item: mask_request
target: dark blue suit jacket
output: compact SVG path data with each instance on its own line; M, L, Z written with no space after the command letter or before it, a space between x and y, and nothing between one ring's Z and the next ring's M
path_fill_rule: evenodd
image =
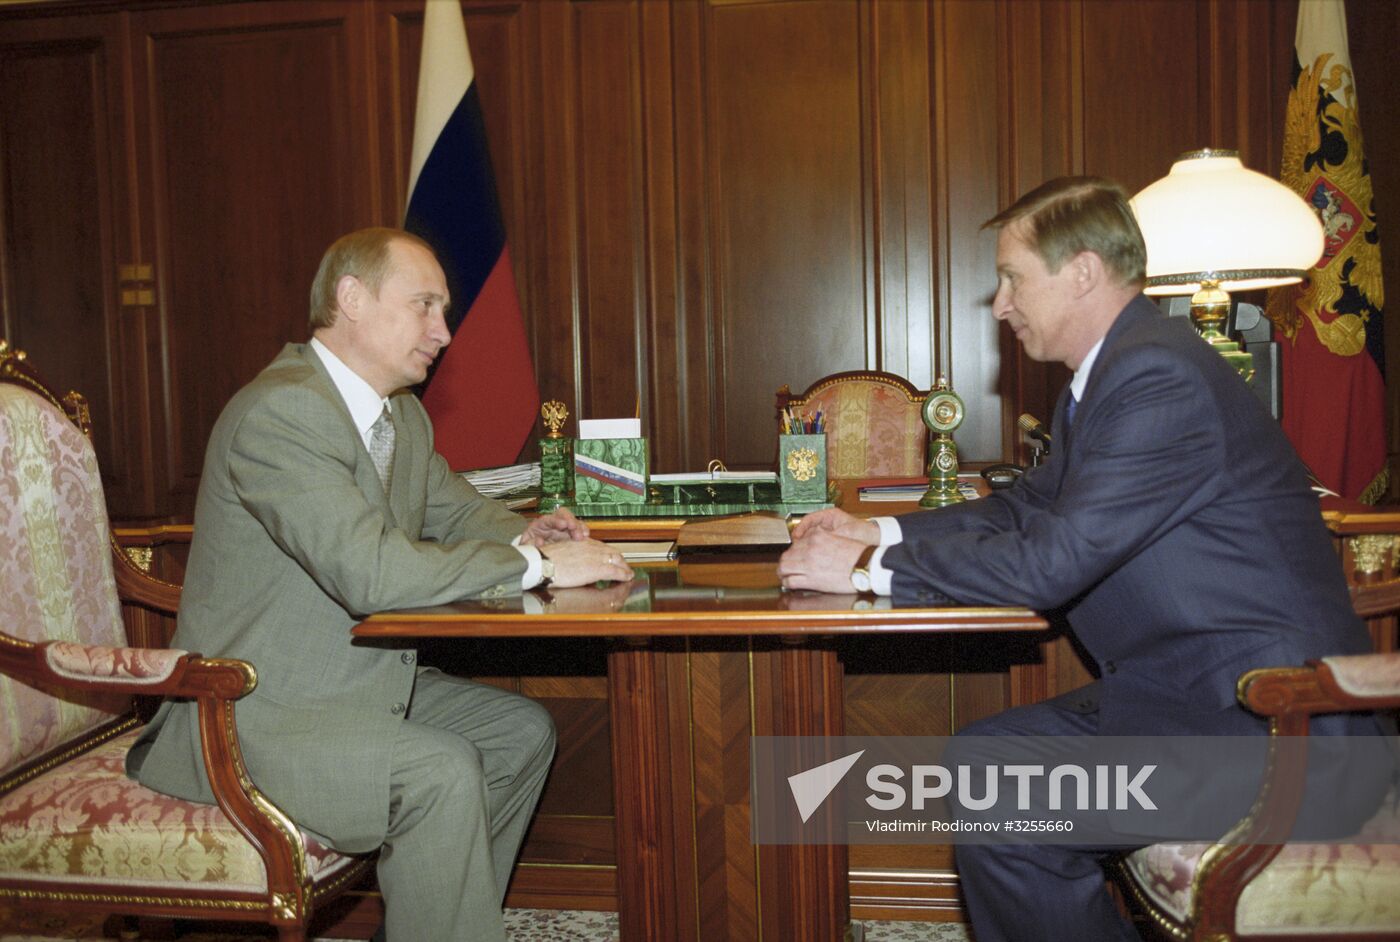
M1236 704L1235 685L1240 674L1253 667L1299 665L1309 657L1370 651L1369 636L1352 610L1341 567L1301 464L1277 424L1231 368L1181 319L1169 320L1141 295L1124 308L1105 338L1071 429L1065 424L1066 389L1053 415L1054 455L1045 464L1026 473L1014 488L963 505L900 517L905 542L885 552L897 604L931 604L945 596L964 604L1015 604L1042 610L1065 607L1071 626L1100 671L1099 734L1261 733L1264 724Z

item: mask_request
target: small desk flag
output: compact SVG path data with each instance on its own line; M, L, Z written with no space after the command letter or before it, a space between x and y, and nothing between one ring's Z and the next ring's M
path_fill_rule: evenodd
M458 0L427 0L426 5L405 228L432 245L445 272L451 299L447 321L454 340L442 351L421 396L434 425L436 447L455 471L514 463L532 428L539 405L539 395L504 230L462 13Z
M1271 291L1266 312L1282 332L1283 427L1301 458L1324 485L1345 497L1373 503L1385 494L1388 485L1382 318L1383 292L1379 236L1373 207L1371 182L1364 157L1356 91L1350 64L1343 0L1304 0L1299 6L1295 44L1294 83L1286 109L1281 180L1318 212L1325 232L1324 252L1303 284Z

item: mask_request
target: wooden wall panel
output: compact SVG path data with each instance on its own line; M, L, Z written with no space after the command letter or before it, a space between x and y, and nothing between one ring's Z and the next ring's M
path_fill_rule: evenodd
M1165 174L1179 154L1205 145L1206 117L1200 110L1200 75L1203 53L1198 43L1204 4L1184 4L1171 0L1087 0L1082 18L1083 46L1083 172L1116 178L1132 194ZM1141 37L1141 41L1123 41L1128 36Z
M999 30L998 75L1003 77L997 96L1001 165L998 170L999 207L1005 206L1046 179L1079 171L1083 164L1083 134L1081 4L1061 0L1047 0L1043 3L1003 3ZM1025 411L1049 425L1058 393L1071 375L1062 365L1036 363L1021 355L1011 329L1001 326L996 339L1003 367L998 389L1003 401L1003 454L1029 464L1029 449L1012 423Z
M691 470L705 467L710 458L719 457L720 418L716 336L709 315L715 304L715 290L710 275L712 264L709 251L712 221L704 195L707 186L708 152L704 99L706 8L699 4L685 4L672 6L672 45L674 164L674 197L658 194L653 203L674 202L675 283L676 401L675 409L680 446L661 452L661 456L680 456L677 464L659 466L664 470Z
M118 508L145 503L143 448L130 397L140 372L140 309L118 307L117 266L127 253L122 227L127 182L118 67L122 56L118 17L93 16L73 22L33 21L8 31L0 45L0 335L30 356L45 378L60 391L78 390L87 397L92 412L97 453L109 502Z
M771 388L856 366L892 369L923 385L946 368L970 407L959 441L969 462L1025 454L1011 421L1023 409L1046 419L1065 371L1025 361L988 317L993 239L976 225L1041 179L1062 172L1107 172L1135 189L1163 173L1178 151L1205 143L1239 146L1247 164L1273 173L1295 3L1056 0L968 4L838 0L675 3L464 0L508 232L543 391L581 414L625 414L640 402L658 470L694 469L717 456L736 466L769 464L772 448ZM102 66L109 92L87 104L116 116L130 93L136 142L129 154L119 134L61 159L101 159L106 167L61 189L124 205L133 189L130 248L107 261L155 263L160 306L111 322L112 266L89 267L82 292L44 302L83 313L71 329L108 333L83 349L79 375L134 451L103 454L119 511L169 513L187 509L211 416L283 339L300 339L304 284L324 242L344 228L401 218L422 11L418 0L382 0L356 5L300 0L290 3L157 5L106 17L111 36L130 36L134 87L123 87L118 54ZM1382 117L1397 97L1376 73L1396 15L1383 4L1351 9L1363 99ZM53 231L97 232L68 215L85 197L55 208L48 239L11 252L3 277L8 314L42 280ZM95 17L39 6L6 12L4 32L67 29ZM100 355L137 379L133 396L91 378ZM138 459L145 498L120 492L121 462ZM10 156L11 192L45 192L13 177L33 154ZM1382 211L1389 162L1372 157ZM1375 120L1373 154L1384 151L1388 122ZM7 95L11 125L30 103ZM81 122L84 107L50 110Z
M640 415L640 396L646 385L649 343L645 285L646 241L643 212L643 153L640 86L639 7L629 0L596 0L571 4L576 96L571 103L579 132L572 142L571 160L578 208L574 218L577 259L574 329L580 386L576 391L579 418L610 418Z
M929 29L932 17L928 6L908 3L883 3L871 6L871 81L867 95L873 117L871 137L874 176L875 252L878 268L874 284L879 333L875 359L867 355L867 364L908 378L917 388L928 389L935 378L935 337L930 316L937 264L933 254L933 176L936 166L933 129L928 118L933 111Z
M1003 350L998 342L1000 327L989 311L995 288L995 233L979 230L982 223L1000 209L995 168L999 151L996 97L1001 78L996 53L998 10L994 4L949 4L935 6L931 53L934 75L939 278L935 298L939 344L938 371L947 377L967 405L967 415L955 436L961 461L995 461L1002 455L1004 418L999 388Z
M772 467L776 443L775 425L768 404L781 382L799 390L825 374L864 366L874 321L865 286L868 271L865 167L861 142L865 134L860 47L866 31L859 3L816 0L809 3L717 4L710 8L707 25L705 124L709 138L708 204L711 212L710 249L716 308L711 315L718 334L720 457L737 466Z
M305 341L308 288L324 247L368 216L368 175L360 170L366 142L353 126L356 96L363 93L350 62L352 47L346 16L355 6L279 4L273 18L259 9L157 11L134 18L145 54L136 61L136 82L149 106L143 143L149 147L155 260L159 289L164 373L155 425L165 431L156 462L167 470L170 504L188 510L192 505L210 429L228 399L289 341Z

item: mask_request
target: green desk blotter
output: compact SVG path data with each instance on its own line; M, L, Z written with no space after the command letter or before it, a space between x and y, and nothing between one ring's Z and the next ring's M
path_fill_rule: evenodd
M828 482L827 501L783 501L779 484L774 480L752 481L737 481L731 480L700 483L652 483L648 485L648 500L644 503L623 504L594 502L573 502L569 506L576 515L584 517L674 517L727 515L763 511L769 511L784 515L808 513L834 506L840 491L835 482Z

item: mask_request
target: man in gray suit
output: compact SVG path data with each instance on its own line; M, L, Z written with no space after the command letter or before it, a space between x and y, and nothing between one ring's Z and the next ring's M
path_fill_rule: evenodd
M1343 575L1301 465L1281 431L1236 373L1180 319L1168 320L1141 293L1147 252L1122 188L1096 178L1061 178L1036 188L986 225L999 231L994 316L1007 324L1032 360L1064 362L1075 373L1054 411L1054 458L1025 474L1013 488L953 507L895 518L858 519L836 510L810 515L799 524L778 569L786 586L837 592L876 591L904 604L1010 604L1063 611L1101 679L1088 688L976 722L959 734L1048 736L1249 735L1265 733L1264 722L1237 705L1234 682L1248 669L1370 650L1369 638L1350 606ZM1114 848L970 843L956 846L961 887L980 942L1137 939L1105 893L1101 862ZM1365 814L1385 789L1383 779L1338 775L1328 799ZM1376 734L1371 716L1330 716L1315 721L1313 733Z
M417 665L415 651L352 643L349 631L365 614L550 585L564 587L632 577L620 555L588 537L587 527L565 510L526 523L455 475L433 448L432 429L423 407L407 387L423 381L435 356L451 340L443 318L449 299L444 273L426 243L399 230L367 229L342 237L326 251L311 291L311 343L290 345L227 405L212 431L197 501L193 539L174 645L210 656L244 658L257 667L259 684L237 707L240 738L251 779L295 821L346 853L380 850L378 873L391 940L505 940L501 908L511 870L552 760L555 733L547 712L526 698ZM201 758L195 706L188 702L164 703L130 754L127 771L153 789L194 800L212 801Z

